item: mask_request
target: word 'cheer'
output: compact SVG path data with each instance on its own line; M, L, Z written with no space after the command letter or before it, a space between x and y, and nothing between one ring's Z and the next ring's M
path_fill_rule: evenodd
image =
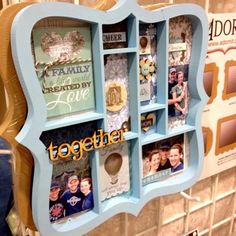
M104 132L102 131L104 130L100 129L96 131L95 131L93 135L80 140L75 140L70 143L63 143L59 145L55 145L51 142L47 150L48 151L50 160L55 161L57 161L59 158L64 159L73 157L71 158L74 160L80 160L83 156L84 151L87 152L91 151L94 149L104 148L104 147L117 143L125 141L124 138L123 133L127 131L127 129L123 129L115 130L109 133L108 132Z

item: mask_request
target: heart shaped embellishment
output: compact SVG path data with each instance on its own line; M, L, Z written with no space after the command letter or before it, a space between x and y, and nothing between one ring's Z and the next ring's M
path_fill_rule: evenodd
M73 30L75 31L68 32L63 39L60 34L56 32L48 32L43 34L41 38L41 47L44 53L45 53L54 59L71 59L76 52L77 55L82 47L83 49L84 43L84 38L82 34L78 31Z
M148 113L145 115L141 115L141 127L144 132L147 132L150 128L154 126L156 122L156 117L155 113Z

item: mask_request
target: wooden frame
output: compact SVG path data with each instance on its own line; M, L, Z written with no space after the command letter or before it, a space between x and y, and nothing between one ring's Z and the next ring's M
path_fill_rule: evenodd
M211 64L206 64L205 66L203 78L205 79L203 79L205 90L206 92L209 97L208 104L211 104L216 97L217 95L217 86L219 82L218 77L219 69L216 64L217 63L209 63ZM210 78L210 83L206 80L209 80ZM210 73L210 77L209 75Z
M230 116L222 118L218 120L217 125L216 141L215 154L218 155L225 152L229 151L234 148L236 147L236 135L235 131L236 123L236 116L235 114Z
M213 134L212 130L208 127L202 127L203 132L204 146L204 152L205 156L208 154L212 146L213 140Z

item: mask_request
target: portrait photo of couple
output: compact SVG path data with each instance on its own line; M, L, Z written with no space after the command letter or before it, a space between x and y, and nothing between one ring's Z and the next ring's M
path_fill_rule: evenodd
M188 111L190 96L188 88L188 65L183 65L185 66L181 66L169 67L168 78L168 118L169 128L174 128L182 125L185 124Z

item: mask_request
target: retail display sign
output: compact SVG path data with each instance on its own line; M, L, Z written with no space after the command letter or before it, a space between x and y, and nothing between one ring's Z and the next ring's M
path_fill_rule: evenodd
M235 111L236 107L236 89L235 85L236 71L236 63L235 58L236 52L235 29L234 31L235 19L235 15L231 13L223 13L221 14L209 14L209 26L208 49L204 74L204 85L206 92L209 97L208 102L203 112L202 121L204 140L204 147L205 153L203 173L201 178L205 178L216 174L231 167L235 166L236 162L236 137L234 132L236 123Z

